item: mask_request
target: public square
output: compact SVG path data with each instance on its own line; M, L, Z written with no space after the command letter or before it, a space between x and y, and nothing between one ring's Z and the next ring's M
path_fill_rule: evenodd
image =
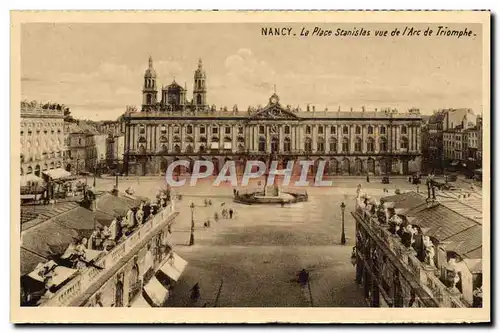
M376 197L383 197L383 187L388 188L393 195L396 188L415 190L415 186L402 179L394 179L390 185L382 185L379 178L373 179L369 184L362 178L332 179L333 187L321 188L317 187L297 188L298 192L308 190L309 202L282 207L278 205L268 205L250 206L233 203L232 187L226 186L213 187L210 181L198 183L195 187L186 186L174 189L174 194L182 194L182 200L175 202L180 213L172 229L171 242L176 252L189 263L181 278L172 290L168 306L177 307L191 306L246 307L347 307L366 306L360 287L356 286L354 268L351 262L351 252L355 242L355 225L350 213L353 209L356 186L362 184L364 191ZM119 190L124 190L131 186L139 196L153 197L165 183L164 178L132 178L119 180ZM296 275L303 267L310 272L310 288L301 288L296 281ZM190 290L195 283L199 283L201 290L201 298L194 306L189 300ZM194 203L195 245L189 246L191 219L190 203ZM345 221L346 245L341 245L342 214L340 204L343 200L346 204ZM223 208L235 210L234 218L214 221L215 211L220 216ZM97 179L96 189L110 189L114 183L114 179ZM240 191L256 189L258 180L253 180L249 187ZM212 206L205 207L205 199L212 200ZM208 228L203 224L208 218L212 225Z

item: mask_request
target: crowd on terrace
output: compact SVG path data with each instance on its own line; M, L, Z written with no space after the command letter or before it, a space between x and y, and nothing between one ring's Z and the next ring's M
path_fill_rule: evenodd
M108 226L94 222L94 228L88 236L70 243L62 255L53 257L43 263L39 263L32 272L22 277L21 281L22 295L22 305L35 306L41 304L44 300L48 299L72 279L79 271L88 267L93 267L99 269L105 268L99 266L99 260L116 247L122 243L144 224L167 207L171 199L171 191L168 187L159 191L154 201L142 200L138 206L130 208L125 214L117 215ZM92 189L86 189L81 203L83 207L93 208L97 197ZM134 192L129 188L124 195L129 196ZM117 195L116 187L112 192Z
M360 185L358 185L356 203L356 209L363 217L367 221L385 229L399 240L403 246L412 252L418 260L428 267L435 268L438 276L443 284L453 293L458 294L463 293L463 272L462 268L459 264L469 259L465 256L455 252L453 250L447 251L445 258L446 262L438 262L436 251L439 240L430 238L427 227L411 223L415 221L422 221L408 213L412 210L410 209L396 208L394 202L389 201L385 202L384 198L377 200L363 193ZM437 204L435 189L433 178L430 175L427 179L428 196L424 204L424 208L430 209ZM470 305L477 307L481 305L482 299L482 274L481 277L475 281L474 286L470 286L475 301ZM471 276L480 271L481 269L473 271L469 266ZM475 260L480 263L480 259L470 259ZM446 228L445 224L441 227Z

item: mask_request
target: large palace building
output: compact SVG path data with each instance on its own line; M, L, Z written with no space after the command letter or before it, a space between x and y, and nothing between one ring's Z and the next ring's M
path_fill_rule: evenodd
M165 172L169 164L176 160L187 159L191 161L191 168L195 160L211 160L215 163L214 174L218 173L225 161L232 160L236 162L238 172L243 172L246 160L266 160L270 153L278 157L284 167L288 161L311 160L317 162L327 160L326 175L407 174L420 171L422 118L418 109L411 109L404 113L391 109L368 111L364 107L359 111L320 111L308 106L306 112L282 104L275 92L264 107L240 111L236 106L231 110L207 105L207 78L201 59L194 73L193 98L187 99L187 89L174 82L161 90L161 100L157 101L157 77L151 57L144 76L142 111L129 110L121 117L125 123L125 142L124 163L125 173L139 175L160 174ZM191 171L178 169L179 173Z

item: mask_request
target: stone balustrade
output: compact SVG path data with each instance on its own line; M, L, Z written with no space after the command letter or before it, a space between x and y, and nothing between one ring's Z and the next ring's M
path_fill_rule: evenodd
M357 207L356 212L363 220L369 228L371 228L375 237L380 241L387 245L388 249L395 254L396 257L400 259L404 267L406 267L411 274L421 281L419 282L424 288L440 305L440 307L449 307L458 308L467 307L461 298L461 294L452 292L438 277L438 270L435 266L430 266L420 261L417 257L416 251L412 248L408 248L403 245L399 236L391 234L387 228L379 223L377 217L372 215L364 209Z
M47 300L40 305L43 306L50 306L55 307L68 306L74 298L80 296L98 279L107 272L123 258L133 250L136 245L150 234L150 232L168 221L168 217L175 212L173 201L137 229L123 241L113 248L94 264L95 266L103 268L87 267L79 271L76 276Z

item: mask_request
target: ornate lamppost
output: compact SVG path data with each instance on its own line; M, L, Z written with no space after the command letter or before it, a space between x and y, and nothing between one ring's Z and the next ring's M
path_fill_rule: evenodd
M346 206L344 202L341 202L340 209L341 207L342 217L342 225L341 240L341 244L344 245L346 244L345 228L344 215L345 210Z
M189 245L190 246L194 245L195 241L194 240L194 230L195 226L194 219L194 211L195 207L194 203L191 203L190 207L191 209L191 229Z

